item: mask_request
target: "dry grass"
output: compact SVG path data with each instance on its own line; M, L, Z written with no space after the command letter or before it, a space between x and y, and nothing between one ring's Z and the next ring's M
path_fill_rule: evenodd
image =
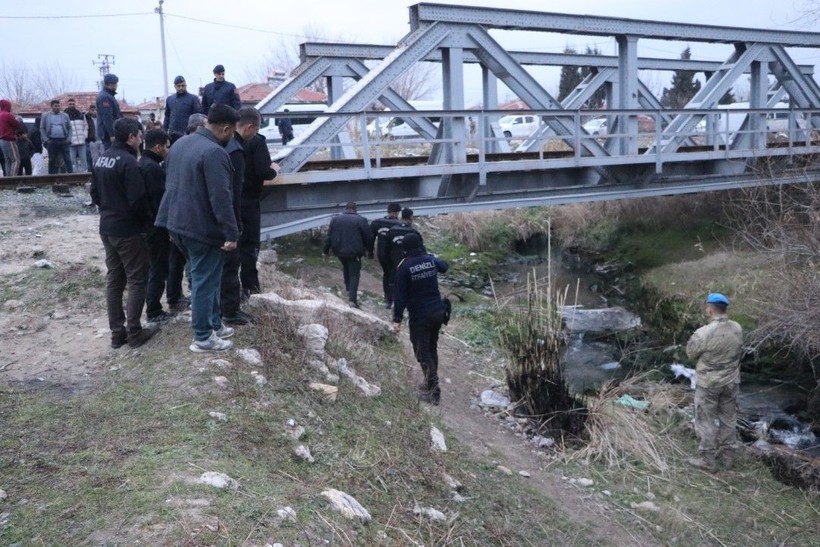
M608 468L622 470L636 466L666 474L670 469L669 457L673 455L682 456L683 452L673 438L663 432L675 424L676 415L666 410L680 405L687 400L686 394L674 387L644 384L645 377L637 377L621 382L611 381L602 387L597 395L587 400L588 414L586 425L587 444L583 449L566 455L567 459L601 463ZM616 403L619 398L627 394L637 398L642 396L650 404L647 411L636 410Z
M507 249L516 241L525 241L535 236L544 236L550 231L550 222L543 209L535 208L528 209L517 209L471 213L456 213L445 216L437 217L435 224L445 231L450 233L455 240L464 245L473 251L485 251L499 247Z

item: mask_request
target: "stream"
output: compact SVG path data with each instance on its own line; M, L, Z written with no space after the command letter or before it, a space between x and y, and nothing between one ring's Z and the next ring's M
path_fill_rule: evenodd
M610 341L601 341L600 333L620 331L640 326L640 318L627 310L609 306L607 300L597 290L603 281L594 274L575 271L562 260L560 252L553 251L551 258L539 255L521 257L504 265L502 281L495 284L496 293L501 300L526 291L527 278L534 273L541 282L551 273L553 288L567 288L564 313L565 321L570 331L570 337L563 359L565 374L571 389L578 393L596 387L613 378L623 378L630 372L617 363L618 348ZM820 440L808 425L801 423L792 413L806 397L806 392L794 384L774 381L751 381L742 377L738 402L739 421L760 434L770 443L783 444L801 451L814 458L820 457Z

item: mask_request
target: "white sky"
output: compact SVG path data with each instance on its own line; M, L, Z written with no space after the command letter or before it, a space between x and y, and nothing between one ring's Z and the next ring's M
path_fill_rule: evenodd
M352 42L393 44L409 31L407 6L416 2L403 0L165 0L168 74L170 80L179 73L185 76L192 91L210 81L214 64L224 64L227 79L239 85L249 82L247 74L278 44L288 40L296 48L307 28ZM133 103L164 95L158 15L152 13L159 0L102 1L68 2L64 0L31 0L27 2L5 1L0 12L0 66L27 66L35 68L52 62L75 77L80 91L95 89L100 70L92 64L101 52L115 55L112 71L120 77L119 96ZM820 31L817 21L805 15L806 10L820 4L817 0L535 0L449 0L449 4L624 17L636 19L787 30ZM596 46L605 54L616 54L612 38L556 35L498 33L497 37L507 48L558 53L568 45L583 51L587 45ZM730 53L730 46L680 42L639 41L639 55L677 58L684 47L691 45L694 59L724 61ZM793 58L801 64L820 64L820 50L791 50ZM468 81L467 104L481 96L476 83ZM557 76L554 82L544 82L549 91L557 89ZM87 15L106 16L91 18L68 18ZM143 14L111 17L115 14Z

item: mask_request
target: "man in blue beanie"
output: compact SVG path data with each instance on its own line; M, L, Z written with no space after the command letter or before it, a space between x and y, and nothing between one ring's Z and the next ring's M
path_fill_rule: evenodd
M695 428L699 441L699 458L689 458L688 464L709 471L715 471L719 462L724 469L730 469L734 462L736 447L736 413L740 360L742 353L742 327L736 322L728 319L727 312L730 300L721 293L709 293L705 303L705 312L709 320L708 324L696 330L687 343L686 351L689 358L697 361L697 381L695 397Z
M405 308L408 309L410 337L415 356L421 367L424 374L424 383L420 386L419 399L434 405L439 405L441 392L438 379L438 357L437 346L440 330L444 322L445 308L438 286L438 273L447 272L448 264L434 255L427 253L418 234L410 233L403 236L402 245L406 255L397 268L394 287L393 332L399 332Z
M114 141L114 122L123 117L120 108L119 104L115 97L118 86L118 77L114 74L109 73L104 76L103 81L104 87L98 94L96 98L97 122L97 138L102 141L104 149L108 150Z

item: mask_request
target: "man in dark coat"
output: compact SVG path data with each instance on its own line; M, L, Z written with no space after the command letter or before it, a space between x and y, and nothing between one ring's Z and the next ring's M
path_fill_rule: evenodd
M221 287L221 299L220 303L223 323L230 325L245 325L253 322L253 318L240 310L241 300L241 287L239 277L240 257L237 240L237 248L225 252L222 274ZM233 167L232 188L232 203L236 222L239 229L241 239L241 203L245 164L245 153L241 136L237 132L225 147Z
M293 129L291 119L287 116L276 119L276 124L278 128L279 133L281 137L281 141L283 146L287 145L294 137ZM288 113L290 109L284 109L284 113Z
M258 134L261 123L261 116L255 108L249 107L239 110L240 119L237 126L237 131L243 137L245 152L245 169L241 205L242 231L239 242L239 249L241 265L240 278L243 293L247 295L260 293L260 285L257 267L257 262L261 241L261 217L260 202L265 182L275 178L279 170L278 164L272 162L264 136Z
M220 64L215 66L213 71L214 77L214 81L206 85L203 91L202 104L202 113L207 115L212 105L217 104L225 104L230 106L237 110L241 109L241 102L234 84L225 80L225 70L224 66Z
M144 179L151 209L152 217L152 229L147 238L150 261L150 267L146 295L146 315L149 323L164 323L170 320L173 315L163 310L161 299L165 289L169 271L170 241L168 231L164 228L153 226L165 189L166 174L162 163L167 155L169 146L169 138L165 131L158 129L152 129L145 134L145 150L139 161L139 167Z
M434 255L427 253L418 234L411 233L404 236L402 245L406 255L397 268L394 297L393 318L393 332L399 331L405 308L408 309L410 337L415 356L421 367L424 374L424 382L418 395L421 400L435 405L439 405L441 392L438 379L438 357L437 346L440 330L444 321L445 309L438 285L438 273L447 272L448 264Z
M155 225L166 228L174 241L185 255L190 266L192 327L194 331L194 339L189 349L195 352L227 350L234 345L227 339L235 333L234 329L222 324L220 305L220 290L224 252L236 249L239 232L233 205L233 168L229 156L224 147L234 136L238 114L233 108L220 104L212 106L205 126L178 140L168 152L167 165L166 191L161 202Z
M163 128L167 133L176 132L185 135L190 115L196 113L201 112L202 107L198 97L192 94L187 91L187 84L183 76L179 75L174 80L174 86L177 92L167 97L166 102L165 114L163 122Z
M415 234L423 241L421 234L413 227L414 213L412 209L408 208L404 208L401 213L401 221L390 227L386 235L387 245L387 254L389 262L389 267L388 290L395 299L394 290L396 270L400 262L404 259L405 251L402 244L405 236L409 234Z
M350 305L359 309L357 297L361 266L361 259L365 254L369 254L372 247L372 235L367 219L357 214L357 205L353 202L348 202L343 213L335 216L331 219L329 230L322 253L327 256L331 250L340 261L343 268L343 278Z
M109 74L104 75L104 87L98 94L95 101L97 113L97 138L102 141L105 151L111 146L114 141L114 131L113 126L115 121L123 117L118 102L115 97L118 85L118 77L114 74Z
M401 222L398 217L401 207L399 203L390 203L387 208L387 215L382 218L373 220L370 225L374 238L376 256L383 270L382 282L386 309L391 308L393 300L390 289L391 267L389 253L389 246L388 233L391 227L398 225Z
M142 328L141 318L145 300L146 282L149 269L149 258L145 235L149 229L152 216L144 181L136 156L141 139L139 127L135 120L121 119L114 123L113 133L115 140L110 149L103 153L96 162L93 170L90 193L93 203L99 207L100 215L99 231L106 255L107 277L106 300L112 347L117 349L127 343L131 347L141 346L155 334L155 330ZM123 310L123 296L127 285L128 290L127 305Z

